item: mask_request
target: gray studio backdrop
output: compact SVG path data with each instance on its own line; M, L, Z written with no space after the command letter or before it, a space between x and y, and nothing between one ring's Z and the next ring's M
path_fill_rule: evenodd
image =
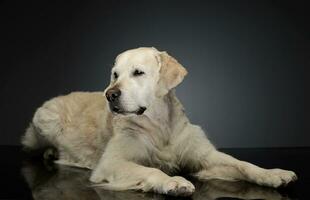
M168 52L187 68L189 73L182 84L177 89L177 94L183 103L192 122L201 125L208 133L208 137L219 147L284 147L309 146L310 142L305 119L305 104L306 80L305 69L309 56L309 37L305 22L296 9L302 7L279 1L190 1L186 2L166 1L90 1L82 4L76 3L63 5L55 3L49 4L20 6L8 4L5 18L7 35L11 39L7 44L9 53L15 53L14 57L7 58L4 64L11 65L4 76L1 88L1 110L6 116L1 118L1 144L19 144L19 138L36 108L45 100L54 96L77 90L92 91L103 90L108 83L110 70L116 55L124 50L141 46L152 46Z

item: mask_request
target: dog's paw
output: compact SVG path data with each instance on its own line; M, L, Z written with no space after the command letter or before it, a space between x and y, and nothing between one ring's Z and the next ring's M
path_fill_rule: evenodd
M171 177L164 183L163 188L164 193L169 195L176 196L188 196L194 193L195 189L194 185L190 182L184 178L179 176L173 176L175 177Z
M272 169L264 171L260 177L256 180L259 185L262 185L276 188L280 186L285 186L289 183L297 180L297 175L292 171L285 170L279 169Z

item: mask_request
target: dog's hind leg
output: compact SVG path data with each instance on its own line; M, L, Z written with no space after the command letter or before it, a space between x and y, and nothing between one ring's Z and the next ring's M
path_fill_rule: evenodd
M297 179L297 177L295 173L291 171L279 169L265 169L245 161L241 161L231 156L216 150L207 138L201 128L192 125L187 127L184 131L187 137L178 137L183 139L178 142L178 151L177 151L182 159L181 163L186 166L190 166L198 171L203 170L195 175L201 179L214 179L216 178L226 180L243 180L266 186L277 187L288 184L288 183Z
M278 187L282 185L287 185L288 183L297 179L297 177L295 173L291 171L279 169L265 169L244 161L241 161L231 156L221 152L215 150L205 157L206 168L196 174L197 177L203 180L209 179L213 179L217 178L225 180L243 180L255 183L260 185L272 187Z
M198 172L192 175L200 180L212 180L216 179L219 180L232 181L245 180L246 178L241 172L234 167L228 166L214 166L216 167L212 167L205 169L201 170Z

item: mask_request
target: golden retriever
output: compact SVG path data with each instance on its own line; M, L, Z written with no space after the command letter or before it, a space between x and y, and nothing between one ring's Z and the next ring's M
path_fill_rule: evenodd
M226 180L244 180L266 186L277 187L298 179L294 172L280 169L264 169L244 161L240 161L219 151L211 144L203 130L199 126L191 124L185 113L182 105L174 93L174 88L181 83L187 72L185 68L166 52L161 52L154 48L143 47L126 51L117 56L111 75L111 82L104 92L75 92L68 95L54 98L44 103L35 113L33 120L22 139L22 143L26 149L33 150L53 146L58 150L59 158L55 163L92 169L90 181L111 190L132 190L152 191L164 194L185 196L190 195L194 192L195 188L191 182L180 176L172 175L185 169L192 175L201 180L219 179ZM49 148L44 155L48 156L51 152Z

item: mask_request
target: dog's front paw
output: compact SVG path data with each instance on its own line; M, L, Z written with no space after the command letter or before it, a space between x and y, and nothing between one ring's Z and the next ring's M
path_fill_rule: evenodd
M285 170L279 169L269 169L271 170L266 170L263 174L263 175L258 178L257 181L258 184L272 187L276 188L280 186L285 186L289 183L297 180L297 175L292 171Z
M194 193L195 189L194 185L190 182L184 178L179 176L173 176L175 177L171 177L164 183L163 188L164 193L169 195L178 196L188 196Z

